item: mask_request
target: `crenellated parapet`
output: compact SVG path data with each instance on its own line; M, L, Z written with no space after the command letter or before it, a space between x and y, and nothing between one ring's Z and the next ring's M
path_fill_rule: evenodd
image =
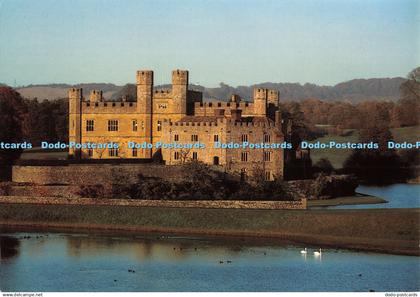
M137 113L137 102L115 101L104 101L98 102L82 101L82 113L87 114L102 114L100 113L109 114L124 114L129 113L133 114Z
M171 99L172 97L172 91L169 89L155 89L153 93L153 98L160 99Z

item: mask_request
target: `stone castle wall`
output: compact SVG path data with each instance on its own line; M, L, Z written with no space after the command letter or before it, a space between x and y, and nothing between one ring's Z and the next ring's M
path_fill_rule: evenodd
M230 209L297 209L307 209L307 203L306 199L298 201L225 201L227 200L219 201L215 200L215 201L206 200L202 201L192 201L188 200L184 201L152 200L115 199L76 198L41 197L20 196L0 196L0 203L44 204L49 205L96 205L119 206L152 207L185 208L207 208Z
M134 183L140 173L146 177L159 177L165 180L176 181L182 181L185 177L185 170L179 166L168 166L156 164L122 164L118 165L104 164L77 164L65 166L13 166L12 175L12 181L18 183L31 183L40 185L57 184L89 185L98 184L110 183L117 178L123 178Z

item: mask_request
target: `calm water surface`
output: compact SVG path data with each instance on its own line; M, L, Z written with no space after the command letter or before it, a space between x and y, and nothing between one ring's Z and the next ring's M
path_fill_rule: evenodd
M381 208L420 208L420 184L394 184L387 186L359 186L356 190L356 192L360 193L379 197L384 199L388 201L388 203L375 204L355 205L343 205L331 207L328 207L336 209L338 208L342 209Z
M151 238L133 237L114 237L109 235L49 233L15 233L1 233L0 290L5 291L370 291L420 291L420 259L415 257L353 252L344 250L324 249L321 257L315 257L311 247L306 257L300 254L302 247L289 245L237 242L194 238L156 237Z

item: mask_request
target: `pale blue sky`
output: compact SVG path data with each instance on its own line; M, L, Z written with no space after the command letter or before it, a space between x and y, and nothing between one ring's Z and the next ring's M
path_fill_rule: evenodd
M392 0L258 1L243 0L239 1L162 0L138 1L84 0L60 1L0 0L0 81L13 86L15 78L18 85L52 83L105 82L120 84L134 82L136 69L154 69L156 83L170 83L170 70L178 68L190 70L190 82L214 87L221 81L233 85L265 82L307 82L328 85L356 78L405 76L412 69L420 65L419 48L420 6L417 0Z

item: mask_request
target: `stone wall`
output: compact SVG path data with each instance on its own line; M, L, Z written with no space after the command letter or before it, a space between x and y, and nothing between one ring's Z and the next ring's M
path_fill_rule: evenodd
M93 205L124 206L147 207L158 207L181 208L205 208L228 209L297 209L307 209L307 200L303 199L299 201L225 201L212 201L208 200L198 201L178 201L156 200L107 199L79 198L38 197L24 196L0 196L0 203L40 204L57 205Z
M116 178L123 178L134 183L140 173L146 177L158 177L165 180L176 181L182 180L185 176L185 172L181 166L169 166L154 164L123 164L119 165L107 164L72 164L67 166L13 166L12 181L18 183L31 183L41 185L53 184L58 185L60 184L65 185L69 184L76 185L88 185L108 183L115 181Z

